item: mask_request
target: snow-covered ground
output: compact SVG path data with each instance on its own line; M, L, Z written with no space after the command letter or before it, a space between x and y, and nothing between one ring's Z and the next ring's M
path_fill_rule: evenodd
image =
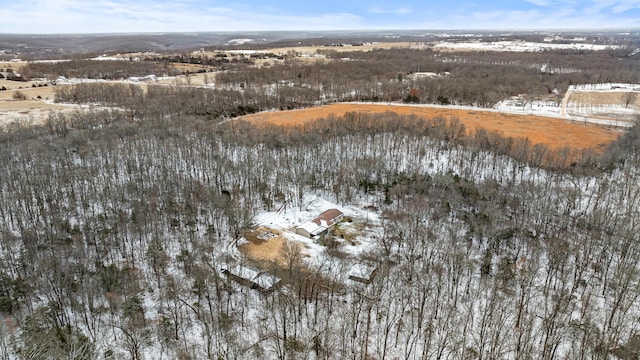
M634 120L640 113L637 109L618 104L609 104L591 105L570 103L566 109L569 118L576 119L582 118L587 119L591 122L595 122L599 118L603 118L600 123L607 124L612 124L616 126L629 126L631 125L630 121ZM620 120L606 120L605 118L614 118Z
M237 39L228 40L227 45L241 45L253 43L255 41L254 39L244 38L241 38Z
M54 64L71 61L71 59L60 59L56 60L34 60L29 62L36 63L45 63Z
M262 50L229 50L228 52L232 54L245 55L261 54L265 54L269 52Z
M56 81L56 85L72 85L84 83L117 83L134 84L138 84L142 82L155 82L162 81L180 78L178 77L158 77L155 75L151 74L140 77L131 77L127 79L113 80L98 79L78 78L67 78L60 76Z
M389 103L388 105L442 108L451 108L467 110L495 112L516 114L537 115L575 121L622 127L631 126L630 120L639 114L638 110L632 106L627 106L623 104L584 104L572 102L570 98L572 93L587 92L616 92L621 93L640 92L640 84L618 83L601 83L599 84L588 84L570 85L563 101L537 100L526 100L516 97L500 101L492 109L469 106L451 105L423 104Z
M637 108L633 103L633 97L629 98L628 103L624 104L621 96L618 103L601 103L589 101L583 101L572 99L572 95L578 93L602 94L613 93L625 93L632 96L638 96L640 89L640 84L620 83L599 83L597 84L581 84L569 86L564 98L562 108L560 115L570 117L581 117L591 119L613 119L612 122L617 126L625 126L625 121L633 120L638 117L639 112Z
M364 204L357 204L346 206L342 206L327 200L320 196L312 194L305 194L301 208L293 206L282 207L279 211L268 211L262 212L254 217L254 225L282 231L282 235L287 239L301 243L305 245L305 254L309 256L309 262L313 263L315 258L325 252L326 248L320 245L316 242L304 236L295 233L296 227L316 217L321 213L329 209L337 209L344 213L347 217L353 218L355 222L365 223L377 226L380 222L380 215L374 212L363 209ZM371 246L371 240L364 232L358 236L358 242L351 244L344 243L341 248L345 253L356 256Z
M598 118L586 113L577 115L561 115L561 107L554 102L546 101L533 101L523 106L518 100L507 99L500 102L492 108L484 108L471 106L455 105L421 104L393 103L385 103L386 105L397 106L406 106L455 109L490 112L516 114L546 116L571 121L575 121L605 125L626 127L631 125L630 123L608 119ZM372 104L371 102L351 102L353 103Z
M434 45L435 48L443 49L466 50L491 51L527 52L537 52L547 50L573 49L599 51L609 49L616 48L619 46L578 43L563 44L545 43L540 43L521 41L504 41L490 42L470 41L468 42L441 42Z
M600 83L596 84L586 84L570 85L567 91L578 92L591 92L595 91L602 92L619 92L640 91L640 84L618 83Z
M288 206L284 207L278 211L262 212L255 217L254 221L257 226L263 226L279 230L292 230L297 226L316 217L320 213L328 209L338 209L347 216L360 218L361 217L371 221L377 220L378 216L374 213L360 209L356 205L342 206L327 200L319 196L310 194L305 194L302 204L304 208L300 208L293 206Z
M552 117L560 117L561 113L561 104L554 101L526 101L515 99L502 100L494 106L494 109L500 112L523 114L533 114Z
M127 58L120 56L110 56L102 55L97 57L91 58L91 60L100 61L129 61L129 58Z
M157 56L161 54L154 52L137 52L135 53L130 53L120 54L120 53L113 55L108 55L104 54L90 59L90 60L101 61L132 61L130 60L139 61L144 57L153 56Z

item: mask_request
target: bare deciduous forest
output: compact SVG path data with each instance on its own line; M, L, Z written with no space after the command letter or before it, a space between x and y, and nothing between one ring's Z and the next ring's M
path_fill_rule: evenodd
M10 123L0 133L0 359L257 359L634 359L640 357L640 248L637 241L640 230L640 124L632 124L604 152L555 149L481 129L470 133L457 119L426 119L392 113L332 116L298 127L258 126L234 118L251 112L307 107L334 101L407 101L412 88L418 102L488 107L514 94L545 96L574 84L612 82L640 83L638 58L622 51L517 53L447 52L402 49L328 54L329 61L306 65L293 58L259 69L248 61L216 72L214 89L183 86L90 83L56 87L56 102L107 105L113 109L51 115L43 126ZM255 227L259 214L302 211L319 198L347 209L356 206L365 217L350 216L351 227L359 230L354 239L337 232L321 239L322 251L311 258L290 241L277 262L246 257L237 247ZM116 63L79 61L55 65L29 64L23 74L30 77L80 76L112 79ZM283 279L279 289L267 294L235 281L222 270L239 264ZM377 275L367 284L344 279L354 263L364 262L377 265ZM166 71L165 65L150 61L124 67L131 77ZM421 71L443 75L430 78L411 78ZM347 250L365 243L357 254Z
M526 94L532 98L551 96L558 101L557 92L564 92L571 84L612 83L621 82L640 83L637 55L631 57L620 54L616 51L592 52L586 54L582 51L546 51L542 53L513 54L482 52L443 53L425 50L395 49L366 52L357 51L336 53L330 50L322 51L331 61L319 61L311 66L298 60L293 56L285 60L283 65L257 68L250 66L255 62L251 58L233 59L219 64L219 58L189 56L189 61L203 65L203 71L215 71L216 88L226 89L229 96L254 111L269 110L274 108L289 109L304 107L335 101L391 101L404 100L412 102L449 104L491 107L501 100L513 95ZM176 74L165 64L150 62L102 61L99 67L94 61L78 61L53 64L30 64L22 73L30 78L83 77L95 79L113 79L150 74ZM60 101L85 102L91 100L81 98L87 89L78 89L78 94L61 94ZM440 76L426 77L411 76L423 72L435 73ZM183 94L185 98L203 98L194 94ZM409 89L416 89L415 98L410 98ZM213 107L220 102L205 101ZM187 56L172 60L182 62Z

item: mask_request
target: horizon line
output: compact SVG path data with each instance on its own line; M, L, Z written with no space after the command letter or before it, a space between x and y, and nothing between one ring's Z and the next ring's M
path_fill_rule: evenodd
M101 32L71 32L49 33L24 33L0 32L0 36L84 36L133 35L147 35L206 34L237 34L260 33L298 33L302 32L313 33L328 33L379 32L391 31L406 32L433 32L437 33L448 32L514 32L518 33L533 32L583 32L587 33L610 32L640 32L640 26L634 28L622 27L584 28L577 27L573 28L471 28L467 29L457 28L441 29L435 28L412 29L402 28L374 28L352 29L323 29L275 30L213 30L191 31L153 31Z

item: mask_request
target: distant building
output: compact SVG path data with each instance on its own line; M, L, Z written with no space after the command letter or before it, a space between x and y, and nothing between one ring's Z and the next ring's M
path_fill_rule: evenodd
M320 214L318 217L301 225L296 228L296 233L311 239L317 239L331 231L335 226L338 223L344 218L344 214L340 211L336 209L329 209Z
M378 266L376 266L365 264L355 264L351 269L348 274L348 278L351 280L360 282L366 284L370 284L373 280L377 274L378 270Z
M280 286L281 280L280 278L273 276L263 271L260 271L243 266L237 265L227 268L222 268L222 273L231 279L241 284L257 290L264 294L268 294L276 290Z

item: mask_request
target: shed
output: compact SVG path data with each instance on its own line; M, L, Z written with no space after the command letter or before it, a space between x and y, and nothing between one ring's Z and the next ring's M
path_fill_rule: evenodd
M367 284L371 283L377 274L378 270L378 266L366 264L359 263L359 264L354 265L351 269L348 274L348 278L351 280L356 281Z
M257 290L264 294L269 294L278 288L281 282L280 278L271 275L263 271L259 271L251 268L239 265L237 265L230 267L221 269L221 272L233 280L241 284Z

